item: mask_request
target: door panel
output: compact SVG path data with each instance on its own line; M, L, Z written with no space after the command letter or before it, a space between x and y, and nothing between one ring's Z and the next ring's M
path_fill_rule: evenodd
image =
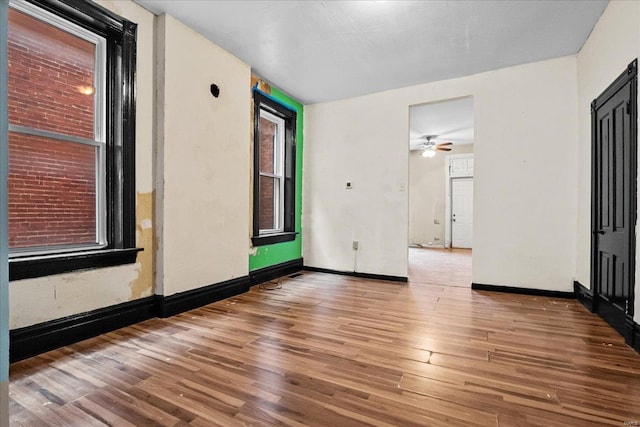
M452 246L459 248L472 248L473 224L473 179L454 179L451 186L452 214Z
M626 325L633 318L633 296L635 249L635 214L636 140L630 105L632 97L635 101L635 82L631 80L620 85L615 91L610 88L594 102L593 119L593 208L593 256L592 273L596 311L621 334L627 336Z

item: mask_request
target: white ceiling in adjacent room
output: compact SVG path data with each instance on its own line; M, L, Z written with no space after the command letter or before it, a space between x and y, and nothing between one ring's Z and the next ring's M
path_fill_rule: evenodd
M473 108L473 97L465 97L457 99L418 105L410 107L410 149L414 150L419 148L425 141L425 136L430 135L437 136L433 139L438 143L451 142L455 145L472 144L474 139Z
M252 66L255 73L305 104L341 99L396 88L463 76L504 67L573 54L578 52L608 3L602 0L507 1L269 1L135 0L154 13L168 13Z

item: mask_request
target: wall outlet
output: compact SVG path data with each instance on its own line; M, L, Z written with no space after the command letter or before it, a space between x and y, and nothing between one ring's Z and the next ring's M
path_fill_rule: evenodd
M353 187L353 186L352 182L346 182L345 188L348 189L352 189Z
M440 220L438 219L434 219L434 224L440 224Z
M359 246L359 242L357 241L353 241L352 244L352 249L354 250L358 250Z

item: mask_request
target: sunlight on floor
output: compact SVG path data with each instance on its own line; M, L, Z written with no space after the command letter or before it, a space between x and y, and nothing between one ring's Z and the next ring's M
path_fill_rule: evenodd
M445 286L466 287L471 287L472 258L470 249L415 248L411 247L409 250L409 283L415 283L432 284Z

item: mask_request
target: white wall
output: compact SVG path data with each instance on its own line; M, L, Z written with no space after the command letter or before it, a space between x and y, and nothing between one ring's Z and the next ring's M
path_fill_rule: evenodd
M152 294L152 261L153 251L151 227L152 211L150 203L153 185L151 168L153 113L153 80L147 77L153 75L153 35L154 15L132 2L112 1L100 0L99 4L138 24L137 35L138 46L137 57L136 108L136 185L137 197L136 201L137 247L144 247L144 252L140 253L135 264L10 282L9 292L10 302L10 329L27 326L132 300Z
M243 276L248 274L250 151L250 67L170 16L158 17L159 30L164 36L158 57L160 92L164 91L159 116L163 118L159 146L163 158L156 174L163 185L161 205L163 210L162 246L158 255L162 269L159 280L165 296ZM220 87L220 98L213 98L209 88L213 82Z
M407 277L408 229L408 104L399 105L390 92L370 96L314 105L305 107L305 139L303 189L303 253L306 265L343 271L351 271ZM360 241L357 253L351 248L353 240ZM348 190L344 187L347 181L352 182L353 188Z
M358 272L403 276L407 275L408 216L408 152L409 106L465 96L474 96L475 156L473 281L478 283L564 291L571 291L574 273L576 238L577 114L577 70L575 57L566 57L492 71L475 75L306 107L304 202L304 256L306 265L341 270L351 270L353 265L352 240L360 240L362 248L358 252ZM346 180L354 181L354 190L343 189Z
M409 155L409 244L426 244L431 241L434 246L442 246L445 241L445 208L446 196L445 187L446 155L473 153L473 144L465 145L453 145L451 152L440 152L432 158L425 158L421 156L422 151L418 150L411 151ZM434 223L437 219L439 224Z
M578 90L579 96L578 107L579 129L578 157L579 161L578 178L578 198L576 279L586 287L590 287L590 261L591 217L590 213L591 199L591 123L590 104L627 66L634 59L640 57L640 2L611 1L578 55ZM638 271L640 240L636 242L637 254L636 266L635 311L634 321L640 322L640 275Z

